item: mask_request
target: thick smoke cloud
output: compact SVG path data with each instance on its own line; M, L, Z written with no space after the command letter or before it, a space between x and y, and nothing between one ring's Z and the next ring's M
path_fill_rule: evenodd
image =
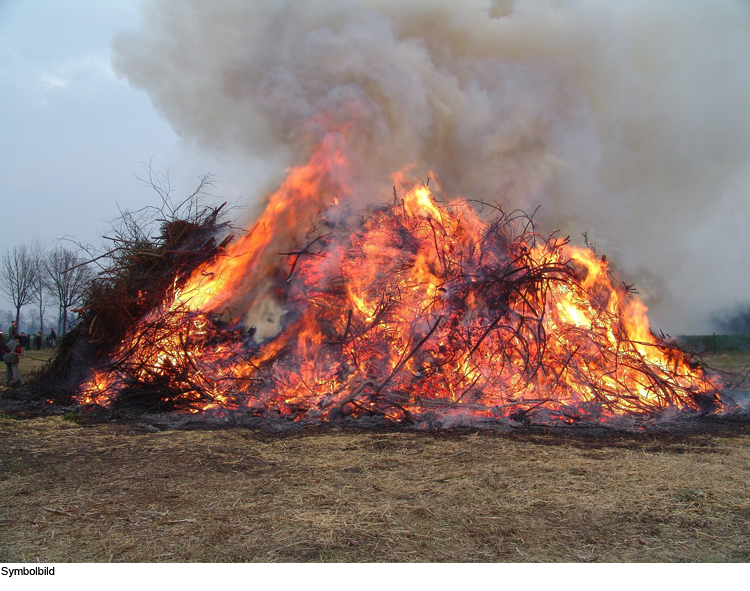
M705 332L712 312L750 292L749 239L744 227L750 215L750 5L737 1L506 1L456 0L256 1L163 0L146 4L141 31L121 35L114 42L114 67L134 85L145 90L179 134L210 148L291 164L304 161L312 146L330 127L347 128L358 193L380 199L390 190L390 174L412 164L416 175L431 169L439 176L445 194L492 200L528 210L544 207L538 218L546 232L556 228L578 240L584 230L627 280L635 281L651 310L652 325L674 333Z

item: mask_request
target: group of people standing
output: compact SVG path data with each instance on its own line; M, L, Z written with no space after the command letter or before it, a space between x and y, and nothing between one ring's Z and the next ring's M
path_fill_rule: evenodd
M20 384L21 380L19 369L19 364L20 358L23 354L24 347L29 348L31 344L24 333L19 333L16 321L12 321L11 326L9 327L7 340L0 329L0 352L6 365L5 384ZM50 333L49 342L52 347L56 347L56 334L54 329L50 329ZM35 337L35 345L37 350L41 348L42 338L42 332L40 331Z

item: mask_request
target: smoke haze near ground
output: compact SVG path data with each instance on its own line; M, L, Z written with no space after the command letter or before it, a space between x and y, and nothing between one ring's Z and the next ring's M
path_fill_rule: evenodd
M750 212L750 6L747 2L653 1L612 3L588 1L339 1L159 1L145 4L141 30L120 35L113 43L115 69L135 86L145 90L179 135L212 149L264 158L281 173L284 165L302 163L323 133L346 123L357 192L378 200L388 197L392 173L412 164L416 175L433 169L442 182L443 194L496 201L530 211L540 205L543 231L558 229L580 243L583 230L626 280L635 282L651 312L652 327L675 333L708 332L712 311L740 300L750 291L749 238L745 228Z

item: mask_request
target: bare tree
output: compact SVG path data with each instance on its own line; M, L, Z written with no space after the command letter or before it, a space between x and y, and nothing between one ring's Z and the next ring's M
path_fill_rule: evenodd
M62 321L61 334L66 334L68 323L68 310L81 302L87 288L92 278L93 274L89 267L82 260L75 251L59 246L48 254L44 261L45 274L44 281L47 288L57 298L60 308L60 314Z
M29 249L32 260L36 261L37 269L33 291L34 292L33 299L39 306L38 311L39 330L44 331L44 314L47 304L47 295L49 291L46 285L45 278L45 255L44 253L45 247L39 240L35 240L31 245ZM35 332L35 328L31 326L37 319L35 313L33 321L30 321L29 332Z
M38 273L38 259L35 258L36 254L26 245L21 245L5 250L0 267L0 288L10 299L15 309L16 322L20 324L20 313L23 306L33 301Z

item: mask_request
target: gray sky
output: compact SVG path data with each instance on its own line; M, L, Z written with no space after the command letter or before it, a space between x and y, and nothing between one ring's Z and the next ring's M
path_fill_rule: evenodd
M1 179L0 250L38 238L52 247L55 240L67 236L86 243L100 243L98 236L120 207L134 209L155 201L155 194L132 176L142 168L140 163L152 160L155 165L169 166L174 188L178 195L194 187L197 176L211 171L220 177L214 193L233 201L243 198L257 171L246 162L241 175L231 171L240 165L181 142L164 118L154 110L149 97L115 76L110 65L110 43L117 31L136 28L141 18L136 0L0 0L0 175ZM0 310L12 307L0 294Z

